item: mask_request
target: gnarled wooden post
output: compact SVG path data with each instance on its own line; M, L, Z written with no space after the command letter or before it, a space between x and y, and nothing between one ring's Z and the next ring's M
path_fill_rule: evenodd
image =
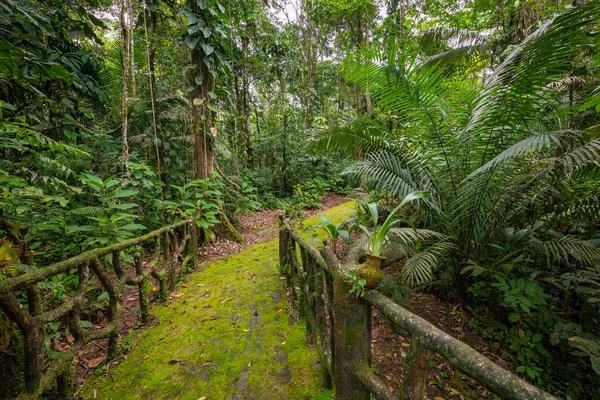
M432 353L422 345L421 335L414 335L412 338L411 345L407 353L404 384L404 391L407 400L419 400L425 398L426 390L427 366Z
M149 316L149 312L148 301L146 296L145 285L145 281L142 267L141 262L141 254L136 252L134 255L134 262L136 274L136 278L139 279L138 285L138 291L140 307L141 317L141 321L144 325L148 322Z
M346 277L349 268L340 264L330 248L325 248L320 253L332 270L333 278L333 288L334 346L333 362L335 374L334 379L334 385L336 390L335 399L340 400L370 400L370 390L356 377L355 370L359 365L370 365L371 357L371 306L362 298L349 293L352 287L352 283Z
M198 264L198 259L197 261L198 253L198 246L197 223L197 217L195 213L191 219L190 226L190 245L188 249L188 253L192 258L192 264L191 269L196 271Z
M39 321L33 317L26 311L22 309L16 297L11 291L0 295L0 306L2 310L11 320L15 322L23 335L24 361L24 370L25 388L28 393L34 393L39 389L41 378L41 362L43 355L43 342L44 338Z

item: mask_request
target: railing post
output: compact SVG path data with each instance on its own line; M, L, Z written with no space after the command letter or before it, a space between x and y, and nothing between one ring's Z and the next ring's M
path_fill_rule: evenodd
M0 294L0 307L7 317L14 322L20 330L23 336L24 366L24 372L25 388L28 393L34 393L39 389L41 378L41 363L43 355L43 344L44 338L39 321L31 316L27 311L22 309L16 297L13 292Z
M107 362L117 357L119 349L118 346L119 336L118 299L118 295L113 284L107 275L102 265L98 259L95 258L90 261L90 266L109 296L109 303L108 316L109 324L112 324L112 330L108 338L107 353Z
M405 371L404 386L405 396L407 400L417 400L424 399L426 390L427 367L431 354L431 352L424 347L421 342L421 337L418 335L414 335L411 341L411 345L407 353L405 364Z
M169 235L169 232L165 232L163 241L164 247L163 262L164 266L163 270L165 274L169 274L170 270L171 258L171 243ZM168 280L168 287L169 291L173 292L175 288L175 281L173 280ZM172 277L168 276L169 279Z
M72 373L72 362L69 362L57 377L56 380L57 384L57 388L60 398L66 399L72 397L74 393L74 387Z
M290 233L283 222L284 216L280 216L280 221L281 221L280 225L279 236L279 266L286 266L293 267L291 264L291 260L289 254L290 241L292 240Z
M341 265L331 250L327 248L320 252L332 271L333 279L333 308L334 350L333 355L335 396L336 400L370 400L370 391L357 377L355 371L360 365L370 365L371 357L371 306L362 298L349 293L352 285L345 275L348 268Z
M177 280L176 269L178 261L178 256L179 256L177 247L178 247L177 239L176 235L174 231L168 231L167 234L170 252L168 257L170 262L167 265L169 288L170 292L174 292L176 288ZM165 250L165 258L168 256Z
M141 255L137 251L134 255L134 262L136 274L138 278L141 278L137 285L138 285L139 299L141 316L141 320L144 325L148 322L149 316L148 300L147 300L145 287L146 285L146 279L144 276L142 267L141 262Z
M194 272L197 268L198 264L197 256L198 258L198 244L196 215L194 214L191 220L190 225L190 245L188 253L192 256L192 264L191 268Z

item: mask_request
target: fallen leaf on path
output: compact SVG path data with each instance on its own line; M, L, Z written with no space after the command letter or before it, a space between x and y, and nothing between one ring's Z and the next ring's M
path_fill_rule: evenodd
M85 361L88 368L93 368L98 366L105 358L106 357L101 357L97 358Z

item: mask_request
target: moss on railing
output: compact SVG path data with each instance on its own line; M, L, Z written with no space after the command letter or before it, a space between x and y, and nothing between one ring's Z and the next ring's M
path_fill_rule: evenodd
M378 399L392 400L399 398L389 390L370 369L371 341L371 307L375 307L393 323L408 331L412 337L412 343L407 355L404 382L404 397L411 400L423 399L425 395L428 362L432 353L437 353L445 358L455 367L494 393L506 399L516 399L552 400L553 396L533 386L494 363L464 343L443 332L428 322L398 305L375 290L367 290L363 298L349 293L352 286L347 277L348 270L357 268L351 265L342 265L329 248L323 248L320 252L299 235L285 218L281 217L280 248L280 263L289 263L290 269L289 273L290 281L299 298L316 299L306 310L307 321L314 336L319 338L316 343L321 354L330 354L327 367L335 387L335 398L340 400L351 399L369 399L371 395ZM301 261L296 260L297 245L301 251Z

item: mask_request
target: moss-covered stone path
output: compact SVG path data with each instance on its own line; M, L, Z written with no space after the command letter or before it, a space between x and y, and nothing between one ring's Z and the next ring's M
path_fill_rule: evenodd
M80 393L85 398L108 399L203 399L207 400L242 399L311 399L322 391L321 372L316 351L306 344L305 325L290 308L278 269L278 244L276 239L249 247L234 255L201 265L199 272L193 274L177 295L181 296L167 306L156 306L151 310L160 325L144 330L135 341L136 347L117 366L111 366L109 373L91 377ZM346 219L352 212L350 202L321 213L336 223ZM308 226L320 223L317 215L303 222Z

